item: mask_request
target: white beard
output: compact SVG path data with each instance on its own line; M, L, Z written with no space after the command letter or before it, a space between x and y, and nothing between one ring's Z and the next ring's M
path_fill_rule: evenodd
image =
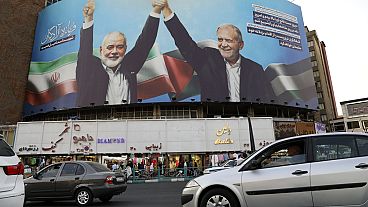
M119 57L118 59L114 60L108 58L104 56L102 56L101 59L102 63L106 66L110 68L114 68L115 67L119 64L120 64L123 59L123 57Z

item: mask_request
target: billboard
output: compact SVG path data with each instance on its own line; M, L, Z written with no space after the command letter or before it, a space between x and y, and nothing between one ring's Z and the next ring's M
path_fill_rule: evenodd
M130 1L126 0L64 0L45 8L40 12L37 25L24 107L24 115L54 110L95 105L140 103L213 101L224 102L254 102L278 104L317 109L317 99L301 11L300 7L285 0L268 1L264 0L190 0L184 1L174 0L168 1L170 10L165 7L161 14L153 14L161 11L151 5L151 1L143 0ZM221 4L221 13L217 10Z

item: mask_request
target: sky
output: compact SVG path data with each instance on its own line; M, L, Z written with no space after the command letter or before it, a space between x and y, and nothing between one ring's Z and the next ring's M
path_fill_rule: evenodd
M368 98L368 90L366 91L368 79L368 50L368 0L289 0L294 3L301 6L303 16L304 24L310 31L315 30L320 41L324 42L326 46L327 55L335 97L339 115L342 115L340 102L356 99L364 98Z

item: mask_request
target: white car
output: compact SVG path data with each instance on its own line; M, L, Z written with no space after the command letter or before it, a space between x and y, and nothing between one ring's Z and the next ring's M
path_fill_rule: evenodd
M205 174L207 174L231 168L237 165L243 161L244 159L242 158L238 158L240 159L231 159L226 161L218 166L213 167L205 169L203 172Z
M315 206L322 207L332 206L337 207L368 207L368 134L360 133L329 133L299 136L279 140L263 148L256 152L239 165L229 169L201 176L189 181L183 190L181 200L183 207L204 207L208 206L225 207L262 207L266 206L279 207L311 207Z
M25 192L23 179L24 169L24 165L20 161L20 160L9 145L0 137L0 206L8 207L22 207L24 203Z

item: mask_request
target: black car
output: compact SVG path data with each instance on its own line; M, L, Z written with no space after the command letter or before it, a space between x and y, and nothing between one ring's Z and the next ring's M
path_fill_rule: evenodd
M92 203L94 198L98 198L103 202L108 202L113 196L125 192L127 188L126 179L124 174L117 172L113 172L105 166L97 162L83 161L68 161L49 165L31 177L24 180L25 186L25 201L44 200L60 200L75 199L75 202L80 206L86 206Z

